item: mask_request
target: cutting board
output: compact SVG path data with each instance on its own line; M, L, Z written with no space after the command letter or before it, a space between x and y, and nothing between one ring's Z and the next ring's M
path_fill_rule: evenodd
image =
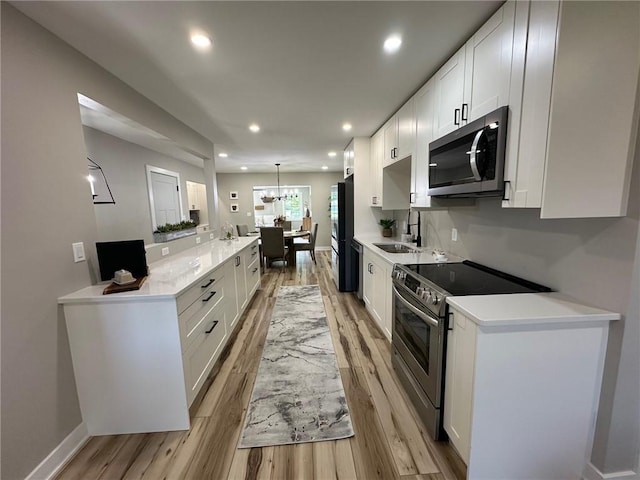
M146 279L146 276L137 279L133 282L129 284L124 285L120 285L113 282L109 285L103 290L103 295L115 293L119 293L129 291L139 290Z

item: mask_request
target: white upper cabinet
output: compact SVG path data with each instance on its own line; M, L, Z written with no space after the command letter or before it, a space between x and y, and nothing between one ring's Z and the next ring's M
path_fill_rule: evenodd
M443 66L435 75L435 88L436 88L434 129L435 133L434 137L438 138L445 135L458 128L461 123L461 110L463 101L465 66L465 47L463 47L450 59Z
M370 166L370 187L369 206L381 207L383 202L383 194L382 181L384 149L384 130L380 129L371 139Z
M383 166L387 166L398 161L406 158L414 154L415 140L415 119L414 102L413 97L405 103L383 127L384 137L384 147Z
M562 2L555 60L549 122L548 145L541 210L541 218L613 217L626 215L638 124L637 94L640 51L640 2Z
M416 94L414 98L415 102L415 152L412 157L411 188L410 203L412 207L427 207L431 206L431 199L428 195L429 155L429 143L433 140L434 120L434 115L435 79L430 79Z
M343 152L344 177L346 178L354 173L354 165L355 155L354 142L353 139Z
M461 119L463 123L474 120L502 106L509 104L512 59L514 36L515 2L508 2L493 15L476 33L465 45L464 101L461 110Z
M517 146L509 137L505 175L507 200L503 201L503 207L541 208L541 218L615 217L626 215L637 124L636 100L640 57L640 3L633 2L531 2L522 103L520 135Z
M510 99L512 57L514 49L514 26L516 2L507 2L473 36L436 74L435 129L435 138L438 138L481 116L509 103Z
M415 146L415 120L414 99L412 96L400 109L396 115L398 128L396 160L400 160L413 155Z

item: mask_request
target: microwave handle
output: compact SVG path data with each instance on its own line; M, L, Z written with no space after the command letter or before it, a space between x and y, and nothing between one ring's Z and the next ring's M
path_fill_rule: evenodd
M476 156L478 144L480 139L484 132L484 128L483 130L478 131L476 135L472 144L471 150L466 153L470 155L469 161L472 172L474 177L476 181L481 181L482 179L478 169Z

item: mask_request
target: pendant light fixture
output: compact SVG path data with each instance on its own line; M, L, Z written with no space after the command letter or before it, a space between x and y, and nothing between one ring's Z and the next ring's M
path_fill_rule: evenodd
M277 195L275 195L273 191L270 194L270 195L265 192L261 196L263 203L270 203L276 200L286 200L290 198L298 198L298 193L294 191L290 193L286 190L282 195L280 190L279 171L280 163L276 163L275 165L277 169Z

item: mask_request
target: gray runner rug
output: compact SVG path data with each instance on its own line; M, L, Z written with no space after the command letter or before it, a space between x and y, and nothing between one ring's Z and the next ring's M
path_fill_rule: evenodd
M354 434L319 287L315 285L305 286L284 286L280 288L275 304L241 438L239 448L245 448L333 440L350 437Z

